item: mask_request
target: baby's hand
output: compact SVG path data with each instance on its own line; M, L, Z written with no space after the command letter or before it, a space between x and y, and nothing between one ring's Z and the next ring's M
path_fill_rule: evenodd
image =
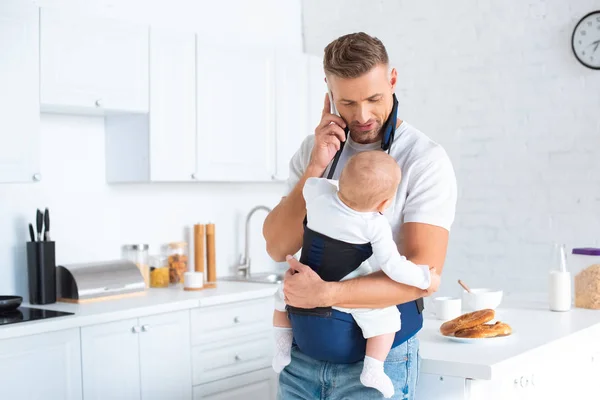
M437 273L433 267L431 269L430 267L430 272L431 280L429 288L426 290L427 294L427 295L431 295L437 291L441 282L441 278L439 274Z

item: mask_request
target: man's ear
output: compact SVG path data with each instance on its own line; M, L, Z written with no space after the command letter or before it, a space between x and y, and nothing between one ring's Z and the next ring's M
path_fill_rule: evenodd
M390 82L392 90L393 91L394 91L397 83L397 70L394 68L392 68L390 74Z

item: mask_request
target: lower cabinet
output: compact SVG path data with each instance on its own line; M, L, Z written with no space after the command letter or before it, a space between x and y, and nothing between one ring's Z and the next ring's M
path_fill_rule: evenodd
M193 400L271 400L276 398L277 386L277 376L271 367L235 376L194 387L193 392Z
M50 399L73 400L82 398L81 378L82 374L79 329L71 329L11 339L0 340L0 399L15 400L46 400Z
M189 311L182 311L85 327L81 329L83 382L83 392L85 400L124 399L191 399L191 375Z

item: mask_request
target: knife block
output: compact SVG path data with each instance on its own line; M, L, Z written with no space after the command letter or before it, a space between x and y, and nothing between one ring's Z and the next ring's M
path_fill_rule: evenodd
M27 242L26 246L27 254L28 281L29 295L29 303L42 305L56 303L56 275L55 252L55 242L51 241L36 241L34 242Z

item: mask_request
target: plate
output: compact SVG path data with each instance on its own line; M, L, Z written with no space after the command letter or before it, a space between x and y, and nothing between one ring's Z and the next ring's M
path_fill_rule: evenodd
M505 341L511 339L514 335L514 330L510 335L506 336L500 336L489 338L464 338L452 336L443 335L438 329L437 334L445 339L457 342L466 343L496 343Z

